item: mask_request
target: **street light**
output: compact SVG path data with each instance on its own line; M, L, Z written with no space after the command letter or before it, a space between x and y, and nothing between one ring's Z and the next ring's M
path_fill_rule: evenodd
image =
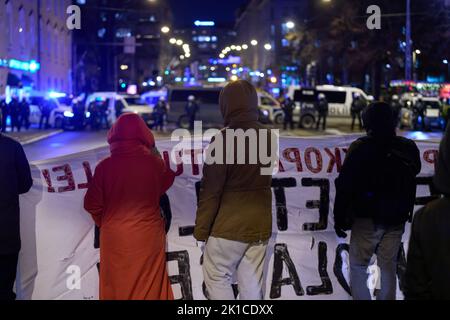
M242 47L241 46L237 46L236 49L237 51L241 51L242 49Z
M256 46L258 43L258 41L256 40L251 40L251 44L252 46Z
M219 57L220 58L222 59L226 56L224 54L220 54Z
M264 45L264 48L268 51L272 49L272 48L271 44L267 43Z
M168 26L164 26L161 28L161 32L166 34L170 32L170 28Z
M180 55L180 59L183 60L185 59L185 56L184 55Z
M191 55L188 51L185 55L186 58L189 58Z
M444 58L443 63L447 65L448 63L449 65L449 62L446 58L445 60Z
M234 45L233 44L230 48L232 49L230 50L236 50L236 46Z
M121 64L120 69L124 71L127 70L128 70L129 66L128 68L128 65L122 65Z
M286 27L289 29L293 29L295 27L295 23L293 21L290 21L286 22Z
M183 41L179 39L179 40L176 41L176 44L179 46L183 45Z
M242 49L247 50L248 49L248 45L247 44L243 44L242 47Z
M173 38L172 38L168 41L172 44L175 44L177 41L177 39Z
M414 51L416 52L415 53L418 55L422 54L420 53L422 52L418 49Z

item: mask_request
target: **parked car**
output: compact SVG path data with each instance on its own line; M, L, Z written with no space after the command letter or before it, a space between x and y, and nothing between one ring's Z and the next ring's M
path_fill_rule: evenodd
M441 101L436 97L423 97L422 100L426 105L425 118L421 119L421 118L418 119L418 123L425 122L425 130L430 130L436 128L443 130L445 125L445 120L443 116L443 111ZM415 119L416 115L413 110L414 103L411 101L418 101L415 98L414 100L406 102L404 107L402 108L400 122L400 129L418 129L414 127Z
M368 102L372 101L374 98L358 88L352 87L343 87L328 85L323 85L312 88L300 88L292 90L289 90L288 95L296 104L293 115L294 121L299 123L302 128L311 129L316 122L317 114L315 104L318 100L318 95L322 93L324 94L329 104L329 117L351 117L351 107L355 94L359 94L361 98Z
M71 106L60 102L58 98L53 98L49 93L35 92L31 92L27 97L30 104L30 123L35 125L39 124L41 116L41 107L45 102L49 105L52 111L51 111L49 119L49 124L51 128L61 129L64 128L64 114L72 111Z
M171 87L168 92L168 102L169 106L168 121L176 123L182 128L189 128L189 120L185 112L185 108L189 96L194 96L199 106L199 110L197 115L197 119L202 121L209 125L223 124L223 119L219 105L219 98L222 87L196 87L192 88L178 87ZM280 105L275 99L266 92L258 90L259 107L260 115L260 121L263 123L270 123L275 121L280 113L282 113Z
M141 116L146 123L150 126L153 124L153 120L152 116L153 108L144 101L143 101L139 95L124 95L114 92L97 92L88 96L85 103L86 112L88 112L89 105L94 102L107 102L108 106L108 121L111 126L116 120L116 107L119 107L123 113L130 112L135 113Z

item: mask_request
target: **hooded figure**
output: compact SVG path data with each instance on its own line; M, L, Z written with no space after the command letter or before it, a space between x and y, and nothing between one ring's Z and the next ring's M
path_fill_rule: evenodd
M447 127L446 133L441 143L438 161L434 178L435 187L445 196L437 200L431 202L416 213L412 227L409 245L406 274L405 275L405 299L427 299L450 300L450 294L449 290L450 286L450 128Z
M395 122L391 108L387 103L376 102L370 105L365 111L363 115L364 124L367 131L367 136L360 138L351 144L336 182L336 193L334 209L335 230L338 236L347 237L344 231L351 230L350 251L350 282L353 299L358 300L371 300L371 295L367 286L367 271L372 255L377 254L377 262L381 272L381 287L377 294L377 300L394 300L396 296L396 279L397 259L405 224L411 216L414 206L416 187L415 179L421 168L420 153L415 143L408 139L396 136L395 127Z
M241 80L229 83L222 91L220 97L220 106L226 127L212 140L210 148L214 143L217 150L223 148L224 153L230 155L227 139L234 139L234 163L204 163L194 236L200 242L207 241L204 255L203 270L206 288L210 299L234 300L231 277L237 275L240 299L262 299L263 264L268 240L272 231L272 214L271 175L262 175L261 170L264 166L259 159L254 164L249 161L252 151L250 146L258 146L261 135L270 131L259 131L264 128L258 121L258 100L255 88L247 81ZM237 143L239 128L242 134L253 135L258 141L246 141L241 148L236 147ZM246 162L237 165L236 158L245 155ZM234 138L226 136L230 133L235 134ZM218 145L218 141L224 142Z
M173 298L166 266L166 248L165 223L160 211L160 198L174 182L174 174L157 154L154 137L144 122L137 114L123 114L110 130L108 136L108 143L110 144L111 156L100 162L96 168L95 173L85 197L84 206L100 229L100 300L164 300Z

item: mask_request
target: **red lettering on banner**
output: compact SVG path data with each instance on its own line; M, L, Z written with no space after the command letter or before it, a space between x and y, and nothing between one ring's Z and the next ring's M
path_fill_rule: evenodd
M191 149L189 150L184 150L184 153L187 155L191 154L190 155L191 158L192 172L193 175L199 175L199 164L198 157L199 153L201 156L203 152L203 149Z
M52 183L49 170L45 169L41 171L43 172L42 173L44 178L48 186L48 192L51 193L55 193L55 189L52 185Z
M184 170L183 168L183 164L181 161L181 150L177 157L177 162L178 162L177 166L177 170L175 171L175 175L178 176L182 175ZM170 160L169 153L168 151L164 151L163 154L163 158L165 162L166 166L166 167L170 168Z
M59 176L57 176L57 181L67 181L67 186L61 187L58 188L58 192L66 192L73 191L77 188L76 187L73 174L71 168L69 164L64 165L52 168L53 173L54 172L63 171L65 175Z
M339 148L334 148L334 153L328 148L324 148L325 151L330 158L330 160L327 171L328 173L332 173L333 171L334 166L336 166L336 171L339 172L341 171L342 166L342 162L340 150Z
M82 165L86 176L87 182L85 183L78 184L78 188L81 189L86 189L88 188L90 183L92 180L93 176L91 168L89 162L85 161L84 161Z
M305 160L306 166L311 172L316 174L321 172L322 171L323 163L322 155L318 149L313 147L310 147L305 150ZM316 159L316 166L314 167L312 163L312 160L311 155L314 154Z
M288 162L295 163L298 172L303 172L302 162L300 152L298 148L288 148L283 151L283 156ZM291 155L292 153L293 157Z
M279 161L279 172L285 172L284 166L283 165L281 161Z
M424 150L423 158L426 162L431 164L435 166L437 162L438 158L438 155L439 151L437 150L426 150L425 152Z

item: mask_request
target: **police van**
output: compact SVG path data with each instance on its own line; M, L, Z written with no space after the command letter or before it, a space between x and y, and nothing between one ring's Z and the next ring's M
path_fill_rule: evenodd
M329 105L328 117L350 117L351 113L350 110L355 96L358 95L367 102L375 100L372 96L368 95L361 89L353 87L344 87L329 85L321 85L314 88L292 88L288 91L288 95L296 104L293 114L294 121L299 123L302 128L312 128L317 120L317 112L315 108L315 104L318 100L318 95L322 93L325 95Z

